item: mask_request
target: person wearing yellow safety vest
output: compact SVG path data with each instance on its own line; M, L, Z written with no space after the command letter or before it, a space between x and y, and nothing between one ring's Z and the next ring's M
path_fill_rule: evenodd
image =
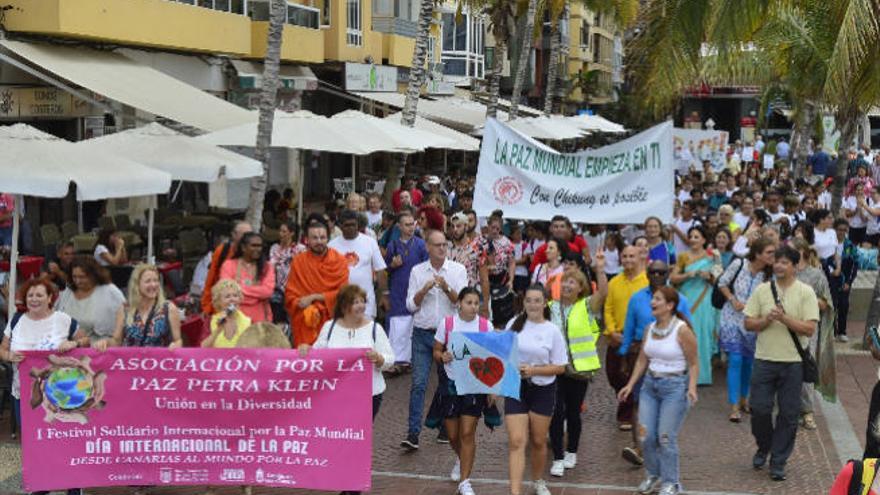
M604 271L605 260L603 247L598 249L594 258L594 266L597 277L596 294L590 295L591 286L585 274L580 269L568 268L561 277L561 300L549 302L551 321L561 330L565 341L569 360L565 374L558 377L556 404L550 427L550 437L554 460L550 470L551 475L561 477L566 469L574 468L577 462L578 444L582 428L581 409L592 376L599 371L601 365L597 350L597 342L601 333L596 316L601 314L607 292L607 278ZM567 445L563 439L567 430Z

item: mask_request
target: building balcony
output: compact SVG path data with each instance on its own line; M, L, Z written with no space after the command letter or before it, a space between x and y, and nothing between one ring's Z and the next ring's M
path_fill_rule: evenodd
M324 63L325 57L324 30L292 25L288 24L284 26L281 54L281 60L288 61L310 63ZM268 36L269 23L265 21L255 21L251 23L251 42L252 50L248 57L260 59L265 58Z
M6 13L5 27L7 31L137 46L151 47L170 50L248 56L252 54L251 20L242 15L162 0L7 0L3 3L11 7Z

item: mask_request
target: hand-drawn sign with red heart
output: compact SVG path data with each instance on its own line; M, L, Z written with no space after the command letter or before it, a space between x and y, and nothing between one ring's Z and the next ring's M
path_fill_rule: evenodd
M472 373L476 378L487 386L491 387L498 383L503 378L504 372L504 365L502 361L495 357L489 357L485 359L475 357L469 360L469 367Z

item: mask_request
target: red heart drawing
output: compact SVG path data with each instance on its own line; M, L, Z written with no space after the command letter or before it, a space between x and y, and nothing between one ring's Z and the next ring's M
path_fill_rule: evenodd
M493 357L489 357L485 359L479 358L471 358L469 361L469 367L473 375L480 381L489 387L493 386L501 380L504 374L504 364L500 359Z

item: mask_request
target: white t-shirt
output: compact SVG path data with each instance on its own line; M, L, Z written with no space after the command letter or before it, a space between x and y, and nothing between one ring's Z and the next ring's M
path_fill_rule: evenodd
M549 321L537 324L527 320L522 330L517 337L519 357L519 363L531 366L554 365L564 366L569 363L564 339L561 332L556 325ZM533 384L541 386L552 384L556 380L556 376L535 376L529 379ZM509 330L516 318L507 323L507 329Z
M379 395L387 388L381 371L391 369L395 359L394 353L389 340L381 324L376 323L375 334L375 341L373 341L373 320L358 329L348 329L338 320L334 327L332 318L324 324L313 347L317 349L328 348L342 349L357 348L364 348L371 349L381 355L384 360L382 367L372 366L372 395ZM329 329L333 325L333 333L329 336Z
M848 196L843 202L842 207L847 210L855 210L856 214L848 219L850 228L862 228L867 226L868 221L866 220L859 214L861 209L858 206L857 200L855 196ZM866 198L869 206L871 205L870 198Z
M788 215L783 211L779 211L775 213L769 212L769 209L767 213L771 216L771 221L775 223L779 220L784 217L788 218Z
M64 313L56 311L46 318L41 320L33 320L27 314L23 314L17 323L13 332L10 321L4 331L4 337L11 337L10 350L16 352L35 350L55 350L68 339L71 322L71 317ZM20 384L18 367L15 366L11 393L16 399L20 399Z
M751 219L750 217L740 212L735 212L733 216L733 222L737 224L744 231L747 225Z
M381 225L383 214L381 210L377 213L372 213L369 209L366 213L367 221L367 225L369 229L374 230Z
M830 209L832 200L832 196L829 191L824 191L817 196L817 204L819 208L826 209Z
M606 248L605 252L605 267L604 271L608 274L618 274L621 270L621 268L618 250L607 250Z
M98 244L95 248L94 253L94 257L97 262L102 266L109 266L110 264L104 259L102 255L106 253L106 254L110 254L109 250L106 246L102 244Z
M453 316L453 324L451 332L479 332L479 316L468 322L461 320L457 314ZM435 341L445 345L447 344L446 339L446 332L445 317L438 327L435 334ZM452 379L452 366L451 363L443 365L448 378Z
M116 323L116 313L126 300L123 294L114 284L106 284L95 287L91 295L83 299L77 299L71 289L64 289L55 305L56 311L61 311L76 319L81 329L93 340L103 339L112 336Z
M367 293L366 309L365 314L372 319L376 316L376 306L373 276L374 272L386 269L386 265L376 240L359 233L355 239L348 240L341 236L331 240L328 246L336 250L347 259L349 266L349 282L359 286Z
M517 260L523 257L524 253L527 249L527 244L524 242L517 243L513 243L514 251L514 256ZM528 276L528 265L516 265L515 272L515 276Z
M679 218L675 220L674 225L687 237L689 229L698 224L696 218L693 218L689 221L685 221ZM687 243L679 238L678 234L673 234L675 247L677 254L684 253L690 249Z
M814 229L815 242L814 246L820 259L825 259L834 255L836 249L838 244L836 232L832 227L823 232L818 229Z
M690 192L685 190L681 190L678 195L678 199L680 203L683 203L691 199L691 194Z

